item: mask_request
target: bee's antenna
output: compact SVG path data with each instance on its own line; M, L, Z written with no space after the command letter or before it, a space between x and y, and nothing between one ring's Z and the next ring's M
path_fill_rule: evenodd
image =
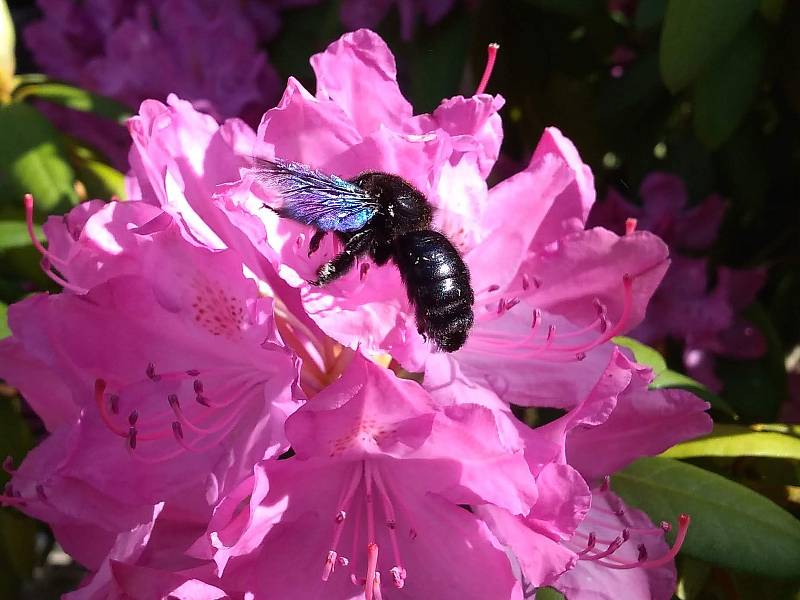
M487 62L480 82L475 92L475 95L484 93L492 73L500 46L496 43L490 43L487 48Z

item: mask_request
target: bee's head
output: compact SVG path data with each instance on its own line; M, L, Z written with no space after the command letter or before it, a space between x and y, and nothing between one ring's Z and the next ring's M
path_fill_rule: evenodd
M432 208L423 194L417 190L409 183L398 176L380 172L367 172L350 181L367 191L380 205L380 213L386 224L387 229L396 234L411 230L427 228L432 220Z

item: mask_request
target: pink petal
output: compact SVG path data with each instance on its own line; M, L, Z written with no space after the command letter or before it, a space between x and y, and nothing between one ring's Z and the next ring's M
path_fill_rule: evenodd
M376 34L365 28L343 36L327 48L325 52L312 56L311 63L317 77L317 97L321 99L329 98L343 108L362 135L367 135L383 125L399 129L402 122L412 116L412 107L403 96L397 83L397 71L393 55L384 41Z

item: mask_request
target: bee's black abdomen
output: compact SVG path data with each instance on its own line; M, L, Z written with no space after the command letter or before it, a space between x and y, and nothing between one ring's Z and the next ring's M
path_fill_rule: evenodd
M417 324L421 333L426 334L443 350L452 352L460 348L465 342L473 323L473 310L474 296L467 267L457 250L443 234L429 230L419 230L408 232L395 238L394 259L407 288L409 299L415 307Z

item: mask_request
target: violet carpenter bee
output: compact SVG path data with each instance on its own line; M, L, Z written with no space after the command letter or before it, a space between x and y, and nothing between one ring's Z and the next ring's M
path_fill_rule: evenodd
M367 255L379 266L392 260L398 268L410 302L414 306L418 332L432 340L442 351L453 352L463 347L473 323L474 295L467 266L454 246L444 235L431 229L433 208L424 195L399 176L381 172L367 172L348 180L318 171L304 164L276 159L256 159L254 170L255 177L280 195L281 207L268 207L279 215L316 228L309 247L309 256L316 251L327 232L333 232L344 245L343 251L319 267L314 285L326 285L350 271L358 257Z

